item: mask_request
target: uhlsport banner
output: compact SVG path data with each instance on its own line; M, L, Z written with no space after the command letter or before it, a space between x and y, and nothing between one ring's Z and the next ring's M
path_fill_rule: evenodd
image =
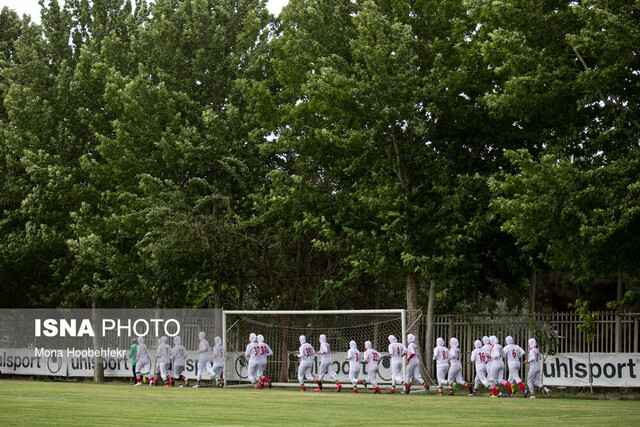
M551 386L584 387L589 386L589 371L591 371L593 386L602 387L640 387L640 353L591 353L590 362L588 353L563 353L547 357L542 370L543 384Z

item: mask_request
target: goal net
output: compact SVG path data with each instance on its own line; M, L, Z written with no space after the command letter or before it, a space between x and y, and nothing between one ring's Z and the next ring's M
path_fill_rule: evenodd
M324 333L331 348L334 368L341 382L348 382L348 363L345 359L351 339L356 341L360 351L364 353L364 341L371 341L375 350L386 356L389 344L388 335L395 335L399 342L405 342L407 329L406 318L406 310L351 310L347 311L225 311L223 320L224 330L224 341L229 355L225 369L226 379L233 381L247 381L247 363L243 356L251 333L264 336L265 341L272 349L274 353L269 359L265 375L273 381L282 382L297 382L297 372L298 364L295 356L300 345L299 336L303 334L315 350L319 351L319 336ZM389 357L383 357L377 379L381 383L391 382L391 371ZM321 357L316 356L313 365L313 376L317 375ZM362 366L361 378L367 378L366 365Z

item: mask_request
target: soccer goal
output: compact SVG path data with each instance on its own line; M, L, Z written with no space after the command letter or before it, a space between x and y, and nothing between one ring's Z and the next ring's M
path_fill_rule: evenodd
M304 335L317 352L319 348L319 336L324 333L331 347L334 368L341 381L348 381L348 363L344 360L351 340L356 341L359 349L364 352L364 341L370 341L378 352L386 355L389 343L388 336L395 335L399 341L406 344L407 326L407 311L402 309L390 310L352 310L304 311L224 311L223 320L223 340L229 354L224 372L228 381L244 381L247 377L247 365L243 356L251 333L264 336L266 342L272 348L274 355L269 359L266 376L277 382L283 383L297 381L297 361L295 355L300 345L299 336ZM379 383L391 382L390 362L386 356L380 363ZM313 374L317 374L319 363L318 356L313 367ZM363 375L366 375L366 366L363 366Z

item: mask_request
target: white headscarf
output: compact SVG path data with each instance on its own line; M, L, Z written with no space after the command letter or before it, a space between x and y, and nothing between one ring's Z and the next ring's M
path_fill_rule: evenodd
M257 335L257 342L264 342L264 338L263 335L259 334L261 335Z
M445 344L445 343L444 339L440 337L441 338L437 338L436 342L437 346L444 346Z
M507 345L515 343L514 342L514 341L512 337L511 336L507 336L505 340L505 341Z
M201 341L204 340L206 335L204 331L200 331L202 332L199 332L199 338Z
M499 344L498 343L498 338L495 336L490 336L489 339L490 339L490 343L493 345Z
M173 340L174 341L174 345L181 345L181 340L180 336L175 336Z
M366 341L365 343L365 347L366 349L370 349L372 348L372 344L371 341Z
M217 335L214 339L216 346L221 346L222 344L222 339L218 336Z
M306 337L304 335L300 335L299 340L300 344L302 344L306 343Z
M250 342L255 342L257 339L257 337L255 333L251 333L249 337L250 338Z
M143 336L139 336L137 340L138 344L140 345L144 344L144 338Z
M327 341L326 335L322 334L319 337L319 341L322 343L326 343Z
M481 341L479 340L477 340L474 342L475 348L481 348L483 345Z
M529 346L530 348L534 348L537 347L537 343L535 338L531 338L527 341L529 342Z
M457 338L453 337L450 340L452 348L453 347L459 347L459 340L458 342Z
M166 344L167 342L167 338L166 336L162 336L160 339L160 343L162 344Z
M352 341L354 340L350 341L349 345L351 349L357 349L357 345L356 341Z
M397 342L397 338L393 335L389 335L388 339L390 343L394 343Z
M490 344L490 340L488 336L484 336L482 339L482 340L484 344L485 345Z
M407 338L409 342L410 343L415 342L415 335L411 334L408 334Z

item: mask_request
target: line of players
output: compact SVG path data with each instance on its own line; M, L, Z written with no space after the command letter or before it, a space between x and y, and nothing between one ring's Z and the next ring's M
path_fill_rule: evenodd
M144 337L134 339L130 354L133 361L132 365L136 378L135 386L141 386L143 381L148 382L152 386L157 386L160 376L164 383L164 387L174 386L177 381L179 388L188 385L187 379L183 374L187 355L187 351L181 343L181 339L178 335L173 338L174 347L167 345L167 336L162 336L158 341L156 349L155 377L151 373L151 362L147 347L144 342ZM204 332L199 332L197 381L193 388L199 388L204 371L209 372L218 387L224 387L224 380L223 376L224 364L227 354L220 337L215 336L215 346L211 348ZM169 373L169 366L172 366L172 374Z
M475 364L476 374L473 387L463 379L462 374L461 353L458 340L454 338L450 339L450 348L445 347L445 341L438 337L433 357L436 362L436 370L438 385L438 394L442 396L443 386L451 386L450 394L453 395L458 385L463 383L469 391L469 395L475 397L478 389L481 384L491 391L491 397L510 397L518 386L525 397L536 398L535 393L536 387L542 390L550 397L552 392L540 383L541 355L534 337L528 340L529 347L528 358L524 362L530 366L527 378L528 391L526 390L519 373L521 365L520 359L525 355L525 351L515 343L511 335L505 338L506 346L502 348L496 336L486 337L481 340L476 340L474 344L475 347L471 354L470 361ZM508 380L504 380L505 359L509 370ZM499 389L499 385L505 386L507 391L504 395Z

